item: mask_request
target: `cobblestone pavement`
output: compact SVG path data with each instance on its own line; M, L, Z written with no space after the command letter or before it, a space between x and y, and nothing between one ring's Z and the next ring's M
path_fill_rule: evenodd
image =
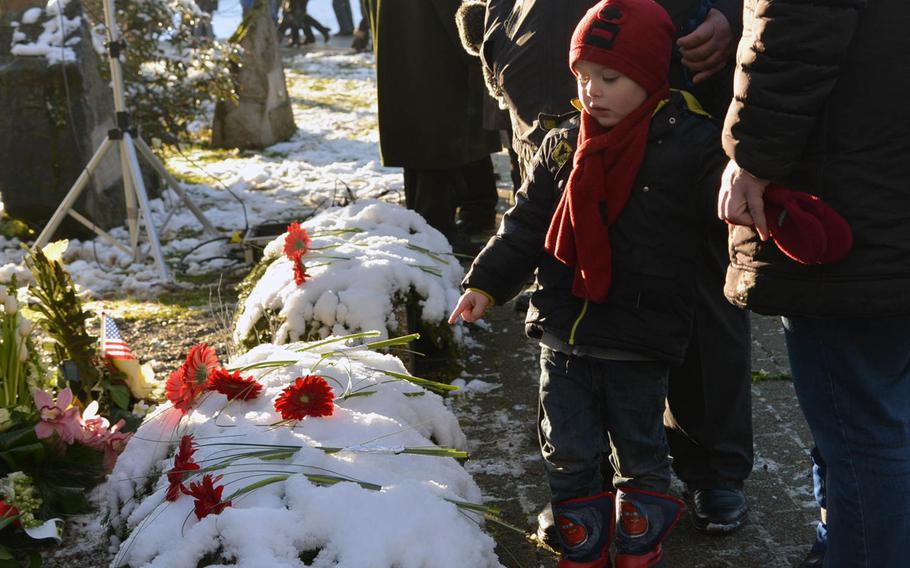
M812 542L817 511L812 497L808 460L811 437L801 415L789 380L780 378L788 374L787 359L779 319L753 316L753 370L766 379L752 384L756 463L746 488L750 509L750 522L734 536L710 537L696 532L687 511L666 544L667 565L676 568L784 568L797 566ZM487 497L488 503L501 508L504 519L525 530L534 531L537 511L548 499L536 438L537 345L523 336L522 318L510 304L490 309L483 326L473 326L463 378L478 379L500 385L491 391L465 394L454 398L453 405L470 442L471 459L466 464ZM498 538L501 563L510 568L555 567L555 556L531 544L514 532L488 523L488 529ZM682 484L674 480L673 493L681 497Z

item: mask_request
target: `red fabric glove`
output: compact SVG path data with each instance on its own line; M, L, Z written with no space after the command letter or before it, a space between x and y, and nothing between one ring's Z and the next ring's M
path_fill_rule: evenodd
M782 253L797 262L808 265L833 263L843 259L849 252L853 244L851 228L845 219L818 197L804 192L794 191L775 184L770 184L763 195L770 236Z

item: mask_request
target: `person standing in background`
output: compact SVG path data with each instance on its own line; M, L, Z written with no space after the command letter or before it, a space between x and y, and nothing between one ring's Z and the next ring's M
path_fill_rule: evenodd
M729 159L718 200L718 216L729 223L730 260L724 293L736 305L769 315L782 315L795 390L825 466L827 545L824 561L826 568L907 566L906 540L910 532L910 338L910 180L910 110L905 99L910 87L910 3L899 1L830 0L822 3L775 0L746 0L744 12L744 33L738 47L734 97L724 123L723 144ZM826 259L828 248L842 249L844 234L813 206L806 209L790 201L787 215L767 215L765 198L781 192L778 186L766 192L771 184L790 189L793 200L811 193L841 216L852 233L852 248L839 260ZM803 229L795 243L822 254L799 262L783 253L775 235L789 224L790 232Z
M483 100L486 95L478 60L466 54L461 45L455 23L455 14L461 0L367 0L372 22L377 79L380 149L383 166L403 167L406 206L420 214L454 244L456 229L456 210L462 205L462 214L494 215L498 197L490 154L500 149L498 134L483 128Z
M351 7L350 0L332 0L332 6L339 26L339 30L335 35L345 37L352 36L354 32L353 16Z

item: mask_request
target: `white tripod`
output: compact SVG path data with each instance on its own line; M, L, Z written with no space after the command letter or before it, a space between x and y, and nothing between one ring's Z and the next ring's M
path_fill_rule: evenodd
M103 0L104 15L108 36L107 44L117 126L108 132L108 137L102 142L33 245L34 250L46 245L64 218L68 214L119 249L133 256L134 261L139 261L139 212L141 211L152 255L158 267L162 280L170 281L171 277L163 257L158 233L152 221L149 203L136 152L137 148L147 162L167 183L182 200L203 226L205 231L213 236L221 235L200 210L189 198L179 183L163 166L147 145L130 125L130 114L126 111L121 63L119 57L124 46L115 17L113 0ZM86 186L106 153L117 143L119 150L130 240L130 247L126 246L73 209L73 205ZM161 227L169 221L175 211L171 211Z

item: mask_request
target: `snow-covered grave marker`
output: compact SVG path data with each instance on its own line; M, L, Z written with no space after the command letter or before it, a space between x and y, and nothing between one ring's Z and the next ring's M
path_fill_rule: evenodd
M459 283L464 273L445 237L414 212L396 205L364 198L346 207L328 209L300 225L304 233L282 234L265 247L263 259L245 284L252 287L249 295L242 299L234 331L234 343L250 347L261 341L280 344L290 341L319 339L331 335L342 335L378 329L384 336L409 331L401 329L401 308L409 307L418 313L424 332L432 333L435 344L444 346L461 340L461 326L451 327L445 322L448 312L460 295ZM302 253L296 260L291 248L295 239Z
M106 488L105 512L123 541L111 566L162 568L194 566L204 558L209 566L263 567L410 568L498 567L494 541L480 528L481 492L471 477L454 458L467 443L456 419L437 394L398 378L406 372L398 358L359 347L344 347L337 340L304 344L258 346L229 365L263 386L255 399L231 399L213 387L159 408L140 428L119 459ZM336 395L332 415L283 421L285 408L277 400L293 405L287 394L298 376L322 375ZM184 375L175 374L180 381L195 374L206 357L198 357L195 365ZM223 494L212 496L210 487L222 487ZM251 383L233 375L233 385ZM203 480L208 476L208 502ZM170 487L174 500L166 499Z

